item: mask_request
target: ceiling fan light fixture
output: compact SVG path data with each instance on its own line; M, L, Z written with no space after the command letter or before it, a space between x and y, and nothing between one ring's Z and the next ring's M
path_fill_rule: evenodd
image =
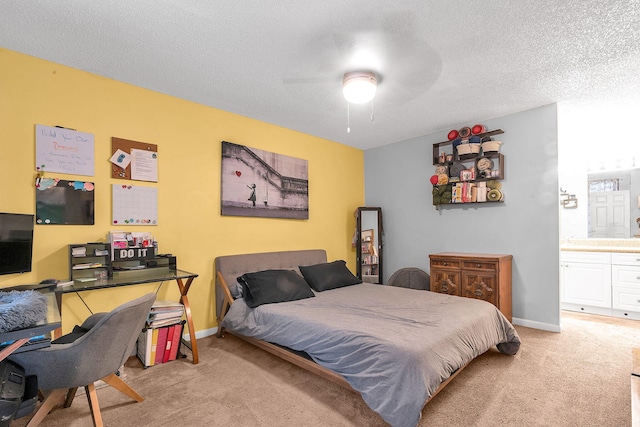
M345 73L343 80L343 93L345 98L349 103L360 104L371 101L375 96L377 88L377 80L375 75L373 72L365 71L356 71Z

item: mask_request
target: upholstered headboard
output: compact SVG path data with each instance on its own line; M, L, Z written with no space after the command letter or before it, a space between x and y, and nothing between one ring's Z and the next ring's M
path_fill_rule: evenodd
M214 275L216 279L216 318L220 318L224 297L224 295L218 275L219 271L229 286L236 283L237 278L245 273L271 269L294 269L299 272L298 265L312 265L327 262L326 251L322 249L287 251L220 256L216 258L214 262Z

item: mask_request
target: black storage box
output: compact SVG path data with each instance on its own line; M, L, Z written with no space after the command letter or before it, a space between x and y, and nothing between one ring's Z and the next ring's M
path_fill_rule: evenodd
M20 418L31 414L35 409L38 399L38 386L37 377L34 375L27 375L25 383L25 389L23 398L14 417L14 419Z
M8 426L13 419L22 401L24 395L26 382L24 369L18 365L8 360L0 361L0 427Z

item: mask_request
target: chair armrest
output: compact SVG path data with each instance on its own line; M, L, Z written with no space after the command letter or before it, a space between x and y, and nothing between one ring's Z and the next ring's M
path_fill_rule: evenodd
M88 330L94 327L101 319L105 317L108 313L104 312L105 313L96 313L90 316L82 323L81 328Z

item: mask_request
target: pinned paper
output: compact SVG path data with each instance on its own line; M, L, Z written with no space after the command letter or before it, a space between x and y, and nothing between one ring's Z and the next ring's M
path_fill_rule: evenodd
M131 167L131 179L136 180L143 181L158 182L158 167L157 152L137 149L132 148L131 151L132 160Z
M110 162L117 166L122 167L120 168L124 169L130 164L131 160L131 155L127 153L120 149L117 149L116 151L110 159Z

